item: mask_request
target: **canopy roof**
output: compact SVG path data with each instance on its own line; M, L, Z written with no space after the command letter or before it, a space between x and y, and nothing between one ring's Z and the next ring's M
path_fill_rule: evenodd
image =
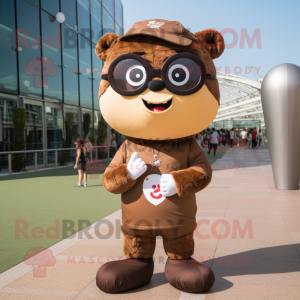
M221 96L220 103L220 107L217 115L214 122L223 120L248 119L262 119L263 115L261 101L261 85L262 79L255 81L235 75L219 72L217 76L219 84Z

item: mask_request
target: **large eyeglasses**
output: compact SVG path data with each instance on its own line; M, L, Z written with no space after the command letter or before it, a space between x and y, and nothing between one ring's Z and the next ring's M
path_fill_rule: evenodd
M143 58L136 54L123 54L114 59L109 68L108 74L102 75L102 79L108 80L113 89L118 93L125 96L132 96L140 94L147 89L149 83L152 79L152 77L160 77L165 83L167 89L174 94L183 95L189 95L194 93L201 89L204 83L206 78L213 79L217 79L216 75L212 74L206 74L206 69L204 64L200 58L193 54L185 52L181 52L168 58L164 63L161 69L152 69L149 63Z

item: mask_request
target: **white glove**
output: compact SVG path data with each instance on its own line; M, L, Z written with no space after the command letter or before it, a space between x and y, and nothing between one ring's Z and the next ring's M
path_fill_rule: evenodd
M135 180L145 173L147 169L147 166L144 161L140 158L138 158L138 153L136 152L134 152L131 157L127 165L127 170L131 179Z
M171 196L176 194L177 193L176 188L175 182L171 174L163 174L160 179L160 186L161 194L165 197Z

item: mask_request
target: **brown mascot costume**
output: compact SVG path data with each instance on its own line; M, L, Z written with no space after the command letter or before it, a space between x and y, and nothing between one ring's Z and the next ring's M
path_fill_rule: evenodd
M124 238L123 250L127 259L104 264L99 270L96 277L97 286L106 293L124 292L142 286L151 280L154 268L153 258L157 235L162 237L165 251L168 256L165 268L165 276L170 284L181 291L194 293L208 291L214 283L214 274L207 266L198 262L191 257L194 252L193 232L196 225L196 199L195 194L203 189L211 182L212 170L205 155L193 137L212 123L218 111L220 94L215 67L212 59L218 58L224 50L224 40L220 33L211 29L192 34L178 22L159 19L153 19L135 23L132 28L121 37L114 33L107 34L100 39L96 47L96 53L100 59L105 61L99 92L100 108L104 118L110 126L127 137L103 175L103 185L108 192L121 195L122 207L122 222L121 226Z

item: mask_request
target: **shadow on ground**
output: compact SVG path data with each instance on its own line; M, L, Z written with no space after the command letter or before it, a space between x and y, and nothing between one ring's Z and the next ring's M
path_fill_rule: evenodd
M300 272L300 260L299 256L300 250L300 244L293 244L291 245L287 245L257 249L211 259L203 262L207 265L212 267L212 269L215 275L215 283L208 293L211 294L217 293L231 288L235 284L224 278L235 276L256 275L279 274L295 272ZM147 284L137 289L124 293L125 294L136 293L151 289L168 283L163 272L153 274L151 281Z

